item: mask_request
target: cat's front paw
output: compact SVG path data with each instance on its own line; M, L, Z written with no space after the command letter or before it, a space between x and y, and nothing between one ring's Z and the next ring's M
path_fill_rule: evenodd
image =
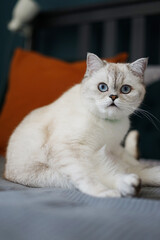
M114 197L118 198L116 197L121 197L121 195L119 191L115 190L108 189L110 190L103 191L98 193L97 196L98 197L111 197L116 198Z
M141 187L141 181L139 177L135 174L127 174L129 175L125 175L120 178L117 183L117 187L119 191L121 194L121 196L125 197L129 196L128 197L136 196L139 192Z
M92 188L90 185L90 187L86 189L87 188L83 188L79 189L81 191L89 195L96 197L121 197L121 196L120 192L116 189L108 189L107 187L101 188L99 188L99 189L95 187L96 188Z

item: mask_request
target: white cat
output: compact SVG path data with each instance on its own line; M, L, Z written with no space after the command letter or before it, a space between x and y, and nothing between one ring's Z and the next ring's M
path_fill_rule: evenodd
M34 187L42 187L51 186L69 188L76 188L85 193L99 197L107 197L132 196L136 195L141 183L152 185L160 185L160 167L154 167L150 168L137 161L132 155L132 145L127 143L128 151L120 145L128 131L130 126L129 117L140 104L144 98L145 92L145 88L143 82L143 77L147 62L147 58L142 58L130 64L116 64L103 61L93 54L89 53L87 57L87 70L82 83L74 86L61 96L58 100L47 106L35 110L28 115L24 119L15 130L10 138L7 151L7 159L5 171L5 178L11 181Z

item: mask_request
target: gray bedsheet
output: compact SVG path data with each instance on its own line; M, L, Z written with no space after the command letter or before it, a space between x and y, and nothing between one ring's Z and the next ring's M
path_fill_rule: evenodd
M0 177L0 240L52 240L122 240L148 240L152 239L156 240L160 240L160 188L144 188L141 190L139 198L120 198L116 199L112 198L94 198L75 190L74 191L62 189L46 188L31 188L9 182L4 180ZM4 159L0 158L0 176L2 176L2 172L4 167Z

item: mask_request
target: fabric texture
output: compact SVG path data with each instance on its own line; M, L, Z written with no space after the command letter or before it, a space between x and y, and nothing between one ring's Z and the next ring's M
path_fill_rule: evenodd
M8 139L14 129L24 117L31 111L36 108L49 104L55 100L65 91L75 84L80 82L85 72L86 65L85 61L76 62L72 63L68 63L60 60L44 56L35 52L25 51L21 49L17 49L14 55L10 70L9 89L7 94L6 99L2 112L0 116L0 131L1 135L0 140L0 154L4 155ZM106 59L109 61L116 62L125 62L128 56L125 52L110 59Z
M57 240L98 240L104 240L108 239L115 240L143 240L141 239L150 240L159 240L160 234L159 221L160 223L160 188L143 188L140 193L139 198L98 198L92 197L75 190L70 190L50 188L31 188L10 182L2 179L2 173L4 170L4 159L0 158L0 235L2 240L32 240L48 240L52 239Z

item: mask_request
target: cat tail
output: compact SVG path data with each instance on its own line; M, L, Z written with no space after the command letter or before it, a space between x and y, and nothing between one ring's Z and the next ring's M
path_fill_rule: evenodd
M136 159L139 159L139 151L138 147L139 139L139 132L137 130L133 130L129 132L125 140L125 148L128 153Z

